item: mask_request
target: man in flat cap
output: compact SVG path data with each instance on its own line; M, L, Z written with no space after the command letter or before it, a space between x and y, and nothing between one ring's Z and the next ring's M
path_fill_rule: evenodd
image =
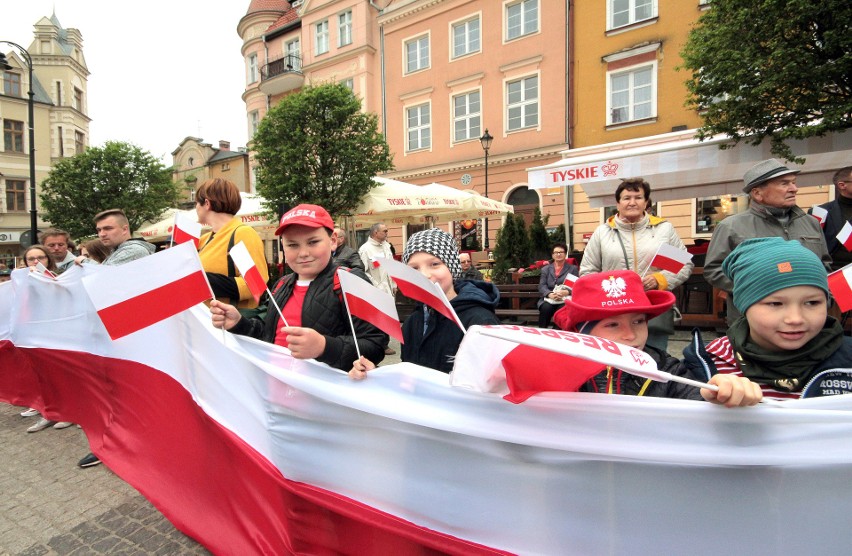
M745 239L761 237L780 237L786 240L797 240L821 259L828 271L832 262L819 223L796 205L796 176L800 171L790 169L776 159L769 159L755 165L745 173L743 191L749 195L749 209L721 220L715 229L707 253L703 274L706 281L713 286L728 293L727 320L728 326L740 316L733 303L733 282L722 272L722 263L729 253Z

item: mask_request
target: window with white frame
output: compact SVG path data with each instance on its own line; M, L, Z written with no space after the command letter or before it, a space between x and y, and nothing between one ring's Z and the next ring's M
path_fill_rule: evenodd
M300 39L297 38L286 43L286 51L288 59L287 61L288 67L295 71L301 71L301 60Z
M608 0L608 12L609 29L612 29L651 19L657 16L657 0Z
M406 108L407 126L407 150L412 151L429 148L431 145L431 126L430 105L428 103L417 106Z
M338 46L344 46L352 43L352 11L350 10L338 15Z
M505 9L506 23L506 39L511 40L519 37L537 32L539 23L539 4L538 0L521 0L507 4Z
M256 54L251 54L248 59L248 84L256 83L258 80L258 60Z
M539 121L539 114L538 75L507 82L506 96L507 100L507 130L511 131L531 127L537 126Z
M347 78L341 82L344 86L348 88L349 90L354 91L354 79L352 78Z
M259 122L259 115L258 111L252 111L249 116L250 134L250 139L254 137L258 130Z
M463 94L453 97L453 111L454 141L458 142L473 139L478 139L480 136L481 124L481 104L479 91L474 91Z
M406 73L411 73L429 67L429 36L425 35L405 42L405 51Z
M625 69L624 70L609 72L608 77L609 92L607 125L612 125L654 117L656 113L656 63Z
M320 22L315 25L315 54L318 55L328 52L329 48L329 30L328 21L326 20Z
M481 45L480 22L479 17L477 17L466 21L452 24L452 57L456 58L480 51Z

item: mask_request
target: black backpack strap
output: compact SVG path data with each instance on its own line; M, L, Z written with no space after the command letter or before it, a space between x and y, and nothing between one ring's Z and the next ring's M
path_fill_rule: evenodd
M236 273L235 268L233 261L230 256L230 250L234 247L235 237L236 231L241 227L246 226L243 224L239 224L234 230L231 235L229 240L227 254L228 276L232 278L236 277Z

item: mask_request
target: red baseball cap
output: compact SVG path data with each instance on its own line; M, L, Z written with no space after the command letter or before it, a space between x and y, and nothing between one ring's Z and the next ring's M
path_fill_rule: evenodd
M596 321L626 313L644 313L650 318L656 317L668 310L675 302L675 295L668 291L653 290L645 292L640 275L630 270L614 270L612 271L582 275L574 284L571 297L565 299L565 304L554 316L554 323L564 330L574 330L577 324L589 321Z
M286 227L293 225L300 225L312 228L317 228L322 227L326 228L331 232L334 228L334 221L326 210L321 206L309 204L300 204L283 215L280 220L279 226L274 235L281 235Z

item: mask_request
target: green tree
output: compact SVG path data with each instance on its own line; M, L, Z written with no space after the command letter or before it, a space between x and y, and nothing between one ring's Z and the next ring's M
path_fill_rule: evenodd
M543 216L540 209L537 206L534 211L534 215L529 228L529 238L533 260L545 260L550 258L551 244L546 228L547 223L549 219L549 215Z
M307 87L300 92L287 97L271 110L261 122L253 141L253 148L258 163L257 190L267 201L267 208L274 212L282 205L289 207L302 203L321 204L334 216L351 213L366 193L377 184L371 179L378 174L393 169L392 158L388 145L378 129L376 115L362 112L360 102L350 89L339 83Z
M180 187L172 181L172 171L149 153L130 143L109 141L102 147L92 147L73 157L59 160L41 185L42 189L41 200L45 219L53 225L68 231L75 238L91 236L94 231L93 216L103 210L114 208L124 209L132 230L147 221L159 218L165 209L176 205L179 199Z
M498 232L494 253L495 263L492 280L497 283L505 283L510 282L509 269L513 268L517 269L526 266L529 262L530 245L523 216L508 214L505 223Z
M554 231L548 234L551 246L558 242L565 243L567 244L566 237L566 229L564 224L560 224Z
M741 141L756 145L766 138L770 139L772 152L779 157L798 162L785 140L812 137L852 127L852 4L847 0L713 0L710 8L704 12L689 36L682 53L685 68L693 72L686 84L690 95L687 104L701 111L703 123L697 134L702 139L718 134L728 134L737 143Z

